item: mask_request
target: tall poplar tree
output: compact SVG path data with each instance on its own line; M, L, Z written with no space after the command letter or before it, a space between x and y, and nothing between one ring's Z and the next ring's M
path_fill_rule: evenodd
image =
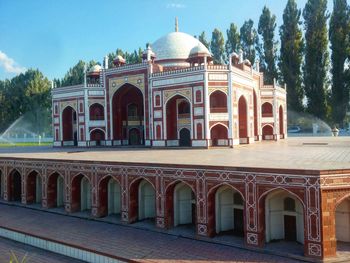
M297 7L296 0L288 0L286 7L283 14L283 23L280 29L281 46L279 62L279 66L281 74L282 82L287 85L287 102L288 108L299 112L303 111L303 104L302 102L304 94L302 86L302 71L303 51L304 45L302 36L302 32L300 27L301 23L300 19L301 15L301 11Z
M198 38L201 43L206 47L209 49L210 47L210 42L207 40L205 32L203 31L199 36Z
M276 64L277 60L277 43L274 38L274 34L276 27L276 16L271 14L270 10L265 6L260 17L258 27L258 32L261 36L263 41L262 46L260 57L260 66L264 74L265 82L271 84L273 83L273 80L278 78L278 73Z
M327 9L327 0L308 0L303 11L305 34L305 52L304 75L304 84L307 100L307 108L308 112L324 120L327 116L327 74L329 62L328 45L328 41L327 22L328 18Z
M329 37L331 45L331 62L332 66L331 70L332 76L332 89L331 100L330 102L332 106L332 119L334 123L343 126L345 116L348 109L349 99L349 91L346 82L346 78L344 66L347 56L347 52L349 28L349 14L346 0L334 0L333 11L330 20Z
M234 23L230 23L230 28L226 30L227 35L227 39L225 45L226 57L229 58L230 54L233 52L238 52L240 48L240 35L236 25Z
M212 37L210 45L210 49L213 55L213 59L215 64L222 64L224 60L224 39L223 35L221 31L215 28L212 34Z
M241 28L240 29L240 35L241 47L243 51L244 57L250 61L253 65L255 63L256 53L256 46L258 42L258 38L256 29L254 28L254 24L253 20L249 19L249 20L245 21Z

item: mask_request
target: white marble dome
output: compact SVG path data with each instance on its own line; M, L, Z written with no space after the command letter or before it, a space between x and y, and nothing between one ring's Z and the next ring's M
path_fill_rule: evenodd
M181 60L185 61L190 55L192 50L200 50L206 53L210 54L209 50L197 39L190 35L182 32L172 32L162 37L156 41L151 45L152 49L156 56L155 62L159 62L169 60Z
M97 65L92 66L89 71L90 72L100 72L102 68L99 64L95 64Z

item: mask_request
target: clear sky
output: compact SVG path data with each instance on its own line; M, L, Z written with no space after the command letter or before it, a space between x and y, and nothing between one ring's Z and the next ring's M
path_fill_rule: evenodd
M214 28L218 28L224 32L232 21L240 27L244 21L250 18L254 20L256 25L264 5L268 6L277 17L278 26L281 25L283 10L286 4L287 0L217 0L213 1L201 0L105 0L101 1L95 0L0 0L0 79L10 78L27 68L37 68L51 79L62 77L68 69L82 59L87 61L93 59L100 62L106 54L120 48L127 51L131 51L140 47L144 48L147 42L152 43L162 36L174 30L174 18L178 15L180 31L193 35L197 35L204 30L209 38ZM303 8L307 0L297 0L299 8Z

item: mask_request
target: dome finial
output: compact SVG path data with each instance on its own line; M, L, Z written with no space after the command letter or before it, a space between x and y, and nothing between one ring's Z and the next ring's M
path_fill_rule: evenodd
M175 32L178 32L179 31L178 24L178 17L175 17Z

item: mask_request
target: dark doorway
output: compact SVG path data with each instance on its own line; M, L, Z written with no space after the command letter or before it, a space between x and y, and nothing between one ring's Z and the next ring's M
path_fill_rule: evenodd
M191 142L190 131L188 129L184 128L180 130L180 135L179 146L189 146L187 147L191 146Z
M296 229L296 217L294 216L284 215L284 224L285 240L290 241L295 241L297 240Z
M9 184L9 201L21 201L21 176L18 171L15 171L10 174L9 179L8 186Z
M131 129L129 132L129 145L141 145L140 134L139 130L135 128L136 129Z
M237 209L235 208L233 212L234 212L234 235L240 236L243 237L244 235L244 225L243 214L243 210L241 209Z

